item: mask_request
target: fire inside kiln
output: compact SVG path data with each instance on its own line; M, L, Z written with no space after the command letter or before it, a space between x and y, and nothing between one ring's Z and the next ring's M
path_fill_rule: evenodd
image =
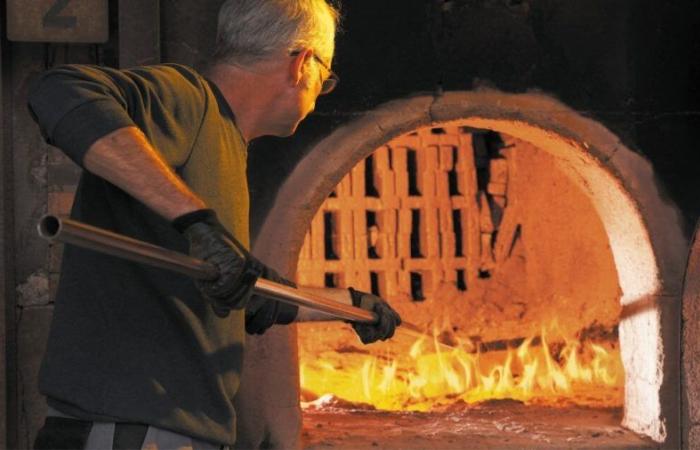
M369 291L388 299L406 320L423 326L428 335L422 340L398 335L390 341L363 347L347 326L325 323L300 325L300 364L303 400L314 401L327 394L355 403L393 410L426 410L461 402L472 403L500 397L532 403L622 406L624 381L617 336L621 294L616 269L605 230L589 199L558 169L549 154L508 135L456 126L421 129L390 141L354 167L335 188L314 217L299 256L297 280L301 286L349 287ZM455 349L439 346L438 342L451 343Z

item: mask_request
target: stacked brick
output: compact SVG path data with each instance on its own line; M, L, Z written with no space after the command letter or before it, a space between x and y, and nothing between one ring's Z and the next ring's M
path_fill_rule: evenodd
M297 281L305 286L352 287L373 292L388 298L405 297L418 301L429 298L442 283L452 284L461 290L466 290L495 266L494 241L506 203L508 164L505 158L489 158L488 152L481 152L471 130L458 127L424 128L393 140L356 165L342 180L320 208L312 222L299 257ZM485 186L480 190L477 172L479 164L485 165L487 173ZM481 162L475 161L482 154Z

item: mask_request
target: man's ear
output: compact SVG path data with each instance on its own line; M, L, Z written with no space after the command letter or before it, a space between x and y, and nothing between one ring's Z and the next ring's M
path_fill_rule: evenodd
M304 66L308 60L313 57L313 49L305 48L293 57L292 61L289 66L289 79L291 83L295 86L299 84L303 77L304 73Z

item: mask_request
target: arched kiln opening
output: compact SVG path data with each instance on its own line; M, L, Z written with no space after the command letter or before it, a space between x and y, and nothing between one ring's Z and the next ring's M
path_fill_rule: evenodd
M359 163L342 179L313 218L300 253L296 280L302 287L352 287L388 298L404 319L429 333L418 343L415 336L399 336L387 343L361 347L351 330L336 323L308 323L299 326L301 379L306 401L330 393L345 400L392 409L424 409L503 398L559 404L563 401L607 407L621 407L624 381L617 336L620 309L618 276L605 230L591 202L557 166L552 156L528 143L501 133L469 128L458 123L422 128L392 140ZM459 349L433 345L430 335Z
M488 321L517 324L520 316L534 314L550 320L551 304L575 320L556 320L564 335L584 332L596 323L602 331L616 329L610 319L619 316L619 347L624 370L624 425L659 442L673 442L677 434L678 418L677 341L678 299L685 249L676 210L661 199L648 163L629 150L609 130L542 95L512 95L489 91L472 93L449 93L440 97L419 97L390 103L341 128L314 147L283 186L257 240L256 250L263 259L278 262L277 267L294 274L309 225L329 229L341 218L328 211L314 222L314 215L344 177L378 148L368 164L376 166L395 164L381 148L399 135L408 140L430 135L434 142L433 160L405 145L405 188L414 197L423 197L421 189L442 189L475 201L470 215L467 206L435 205L437 214L425 215L425 202L399 211L396 223L367 209L356 231L363 235L344 246L367 253L366 261L378 260L389 244L377 230L387 226L405 234L402 270L366 270L364 279L349 280L330 269L314 282L329 286L357 284L366 289L407 296L407 309L425 307L419 301L448 284L458 291L477 288L480 279L506 290L524 290L497 294L501 298L526 298L526 306L518 306L520 299L503 303L482 301L481 327L467 335L478 336L477 343L499 341ZM467 153L455 151L448 139L469 139L474 157L475 178L470 182L458 181ZM421 165L446 171L442 182L424 184L426 179L415 175ZM452 253L451 262L441 261L440 271L412 262L439 254L443 250ZM573 214L564 233L547 233L548 226L566 227L566 212L548 213L547 207L565 206L568 196ZM508 201L517 206L519 192L540 210L508 215ZM368 196L380 195L380 180L363 175L357 178ZM340 257L343 236L324 242L323 257ZM538 337L531 328L549 324L534 319L513 338ZM553 260L530 261L530 270L505 266L522 264L527 255L550 255ZM518 171L539 167L540 177L532 179ZM557 244L572 245L563 255L556 252ZM500 318L490 315L488 307L504 310ZM462 234L467 241L458 243L456 229L470 230ZM462 317L457 328L475 325ZM556 265L558 257L571 258L561 266ZM509 272L506 283L492 283ZM553 184L549 187L536 185L544 179ZM532 288L541 288L540 295L532 296ZM436 234L444 233L445 240L433 239ZM581 294L581 288L591 293L590 298ZM566 301L577 306L567 311ZM565 237L576 242L557 242ZM509 186L508 179L522 187Z

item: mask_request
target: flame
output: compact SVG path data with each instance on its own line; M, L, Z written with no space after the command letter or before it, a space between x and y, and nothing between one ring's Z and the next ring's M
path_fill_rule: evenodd
M329 394L353 403L369 404L379 409L424 411L458 402L470 404L497 399L512 399L526 403L551 404L576 404L594 406L621 406L624 377L619 351L615 346L560 338L556 342L550 341L543 326L540 336L524 340L517 348L481 353L474 351L480 347L470 340L461 340L453 350L444 351L438 341L438 333L434 332L432 341L429 337L417 339L404 355L392 357L385 354L334 353L326 352L319 356L302 354L300 370L301 385L305 392L312 392L318 397Z

